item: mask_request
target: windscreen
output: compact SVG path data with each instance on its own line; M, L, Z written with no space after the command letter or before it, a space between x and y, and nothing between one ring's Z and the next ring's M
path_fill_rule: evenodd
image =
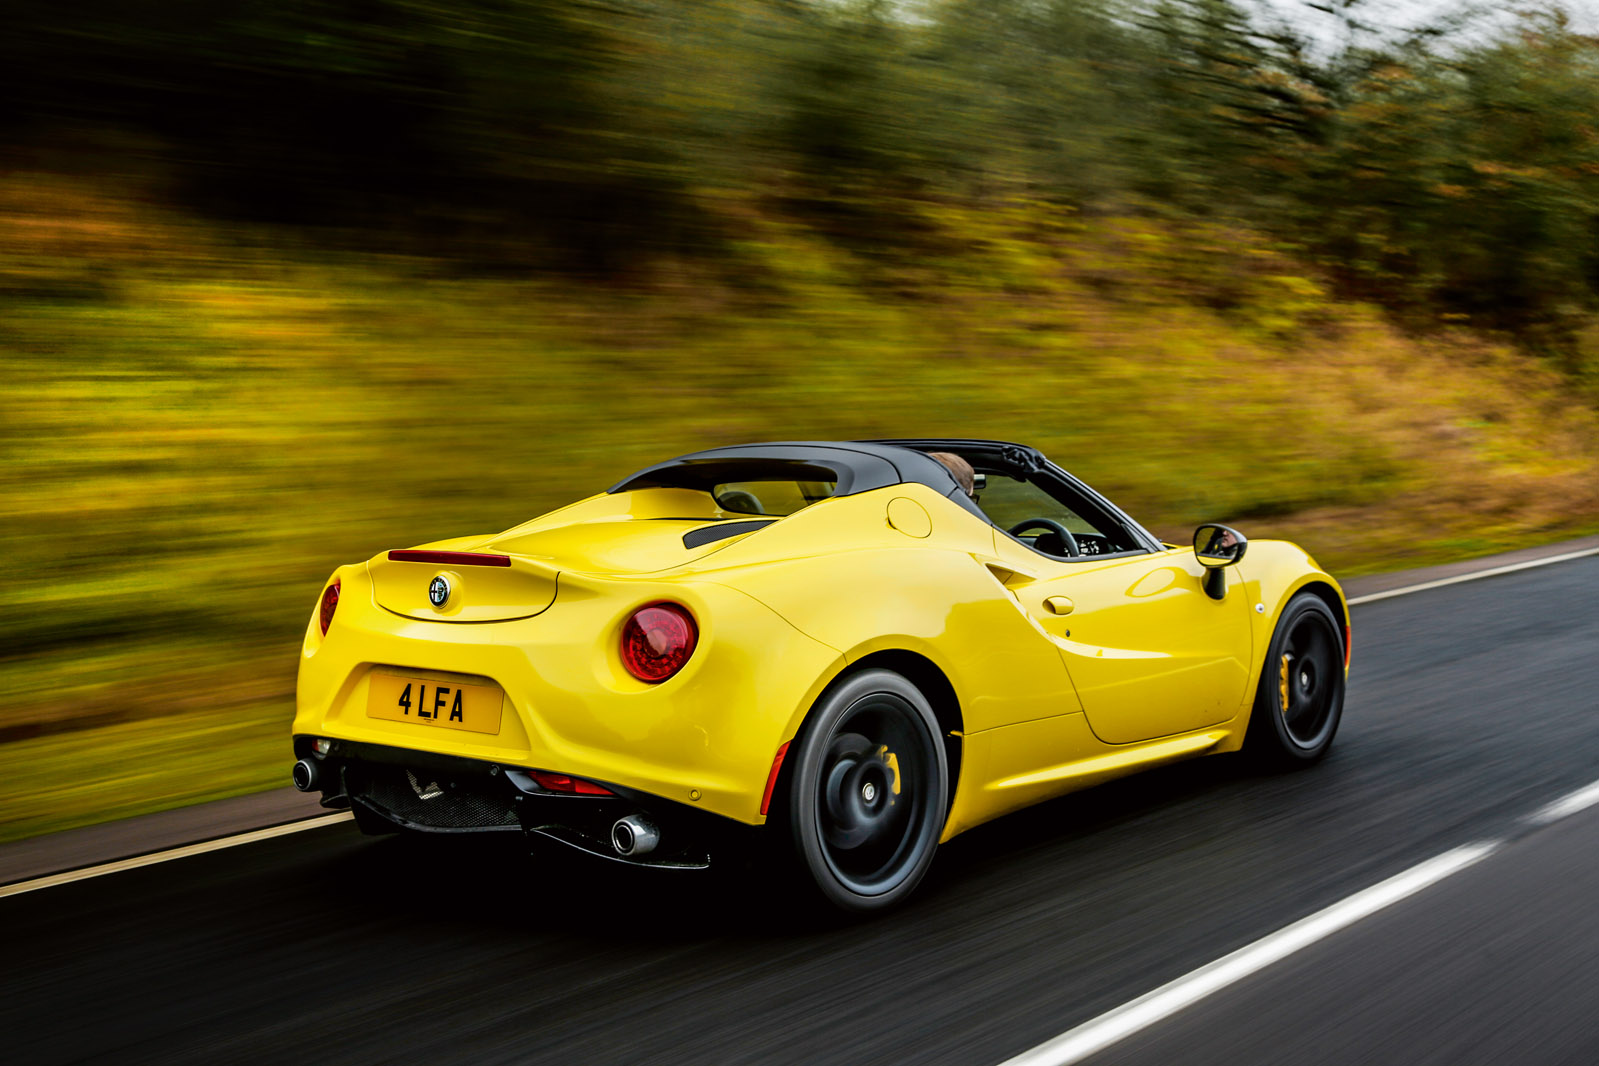
M1096 556L1137 550L1141 547L1130 531L1103 513L1083 514L1090 501L1078 500L1076 506L1037 483L1001 473L988 473L973 499L996 526L1011 533L1030 547L1050 556ZM1069 546L1055 526L1070 535L1072 542ZM1056 483L1057 491L1067 491L1066 486Z
M988 474L984 487L975 494L976 501L983 512L999 527L1009 530L1027 519L1045 518L1060 522L1072 533L1102 533L1100 529L1062 502L1030 482L1002 474Z

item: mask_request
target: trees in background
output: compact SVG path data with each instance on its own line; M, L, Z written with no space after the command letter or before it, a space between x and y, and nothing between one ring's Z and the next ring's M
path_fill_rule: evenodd
M345 240L421 241L430 252L603 273L645 256L724 256L739 227L728 198L806 223L871 256L915 255L928 239L926 204L976 205L1021 196L1057 201L1087 212L1235 218L1291 242L1348 291L1424 321L1445 313L1567 350L1599 295L1599 46L1553 10L1402 37L1361 33L1359 0L1334 2L1343 29L1315 38L1230 0L460 0L240 0L234 3L84 1L66 12L44 0L11 0L0 11L0 126L10 153L74 153L98 169L155 172L186 205L212 213L305 225Z

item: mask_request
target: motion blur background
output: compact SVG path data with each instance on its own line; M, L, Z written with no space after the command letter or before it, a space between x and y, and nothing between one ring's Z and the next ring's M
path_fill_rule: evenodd
M1424 3L1253 6L1221 0L451 0L164 0L153 2L6 0L0 15L0 551L6 565L0 644L0 840L285 783L297 646L323 579L337 565L395 546L507 527L673 453L741 440L949 434L1019 439L1039 446L1173 541L1210 518L1301 541L1340 575L1455 558L1599 530L1599 41L1557 8L1465 10Z

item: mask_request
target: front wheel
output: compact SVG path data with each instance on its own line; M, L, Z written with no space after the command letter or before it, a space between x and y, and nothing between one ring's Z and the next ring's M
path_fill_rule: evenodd
M1312 594L1302 594L1291 600L1281 617L1267 652L1244 749L1266 764L1281 766L1304 765L1321 759L1329 749L1341 719L1345 692L1343 628L1325 602Z
M891 907L911 893L930 867L944 823L948 797L947 762L936 717L923 694L904 677L886 670L867 670L843 680L822 698L803 730L788 794L790 827L798 856L825 900L846 911L867 912Z

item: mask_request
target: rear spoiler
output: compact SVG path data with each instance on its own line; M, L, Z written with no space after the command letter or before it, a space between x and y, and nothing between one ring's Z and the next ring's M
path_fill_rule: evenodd
M428 563L437 565L460 566L482 566L509 567L511 563L510 556L502 554L408 549L410 550L392 550L387 553L389 561Z

